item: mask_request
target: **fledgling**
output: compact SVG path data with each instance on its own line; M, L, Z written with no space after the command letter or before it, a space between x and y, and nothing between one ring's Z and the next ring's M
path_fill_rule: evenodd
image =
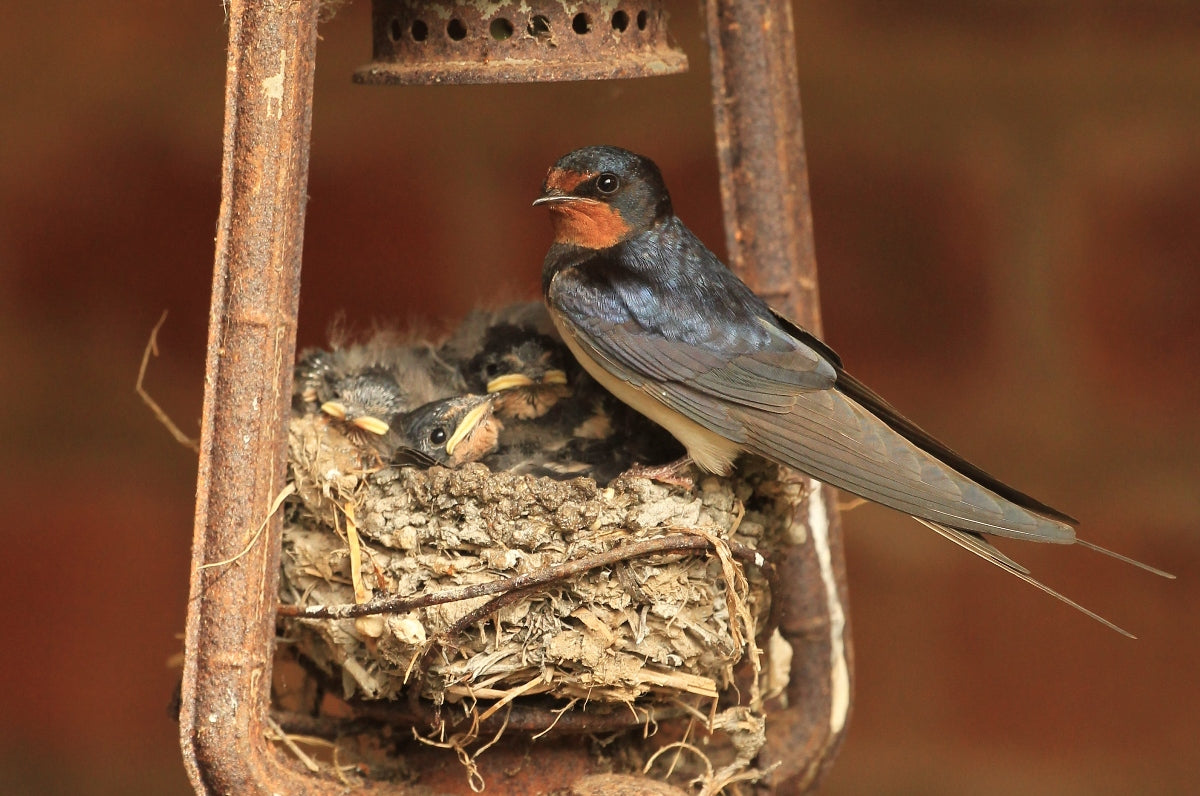
M571 357L559 339L533 329L506 323L490 326L483 335L481 348L461 369L469 390L494 394L496 413L502 418L528 420L542 417L563 399L571 396L567 366Z
M337 378L334 374L336 357L332 351L313 348L302 352L294 369L292 406L294 411L301 414L319 411L318 394L331 378Z
M391 332L379 332L363 343L333 346L330 350L313 349L303 353L296 367L293 406L299 412L320 412L344 426L354 443L372 450L386 460L394 450L395 442L389 428L394 417L430 402L463 392L463 382L456 369L442 360L433 346L420 340L401 338Z
M585 373L576 373L573 394L536 419L506 421L499 449L484 461L491 469L562 479L588 476L602 486L636 465L661 465L679 458L686 452L666 430L619 402Z
M373 366L363 371L345 375L335 381L330 380L317 392L320 412L360 430L378 436L385 436L389 430L389 418L405 410L405 395L398 380L400 374L379 366Z
M618 398L671 432L701 469L726 474L739 454L748 453L794 468L828 484L911 515L953 541L1119 631L1116 626L1050 590L984 540L982 534L1100 548L1076 538L1073 518L995 479L928 434L843 369L841 359L818 338L777 313L739 279L678 219L658 167L647 158L616 147L596 146L573 151L554 163L534 204L549 209L555 235L542 271L543 297L561 337L583 368Z
M493 414L493 396L468 394L434 401L393 418L391 424L395 430L393 459L400 464L438 464L452 468L480 460L496 449L502 424Z

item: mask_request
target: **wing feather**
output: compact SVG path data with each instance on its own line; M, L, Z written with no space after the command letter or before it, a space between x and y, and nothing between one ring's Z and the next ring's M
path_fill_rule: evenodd
M675 412L754 453L788 465L842 489L924 519L964 531L1067 543L1075 538L1070 518L992 478L925 432L844 371L836 355L812 335L778 315L718 263L699 282L659 268L671 284L654 289L624 257L635 256L628 252L589 261L587 267L559 269L547 285L547 302L556 320L601 367ZM686 237L672 245L702 246ZM692 256L712 256L706 249Z

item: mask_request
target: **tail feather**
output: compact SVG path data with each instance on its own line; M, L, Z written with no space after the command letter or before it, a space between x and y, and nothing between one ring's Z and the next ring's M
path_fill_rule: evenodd
M1145 563L1087 541L1076 536L1075 543L1092 550L1161 577L1174 580L1176 576L1163 570L1157 568Z
M968 533L915 516L915 519L950 540L1003 570L1015 576L1126 637L1136 639L1134 635L1094 612L1080 605L1064 595L1054 590L1032 577L1024 567L1017 565L976 534Z
M787 414L764 412L742 407L727 410L746 429L746 449L790 466L841 489L901 511L964 530L1041 542L1070 543L1074 537L1073 527L1055 517L1043 515L1015 503L981 485L912 443L840 393L797 396L798 406Z

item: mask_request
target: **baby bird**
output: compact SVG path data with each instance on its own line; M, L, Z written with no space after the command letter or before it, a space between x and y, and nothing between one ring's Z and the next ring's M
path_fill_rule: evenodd
M493 414L493 396L468 394L435 401L395 417L390 424L395 428L393 463L425 465L437 464L453 468L481 459L496 450L502 423Z
M500 417L527 420L542 417L562 399L571 395L572 390L568 383L567 362L571 361L565 346L557 339L535 329L506 323L489 327L484 334L480 351L463 366L463 376L469 389L496 394L495 411Z
M401 443L401 434L392 434L394 418L424 405L465 391L457 369L443 361L431 344L418 340L405 340L390 332L379 332L363 343L333 346L330 350L312 349L302 354L296 367L293 408L300 413L320 412L343 427L354 444L373 451L384 459L389 458Z

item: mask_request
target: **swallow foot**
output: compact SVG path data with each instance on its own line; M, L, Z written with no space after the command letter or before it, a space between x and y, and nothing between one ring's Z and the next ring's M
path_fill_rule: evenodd
M694 463L688 455L676 460L666 464L651 466L640 464L636 464L628 469L622 476L646 478L653 481L679 487L689 492L695 488L695 478L688 471Z

